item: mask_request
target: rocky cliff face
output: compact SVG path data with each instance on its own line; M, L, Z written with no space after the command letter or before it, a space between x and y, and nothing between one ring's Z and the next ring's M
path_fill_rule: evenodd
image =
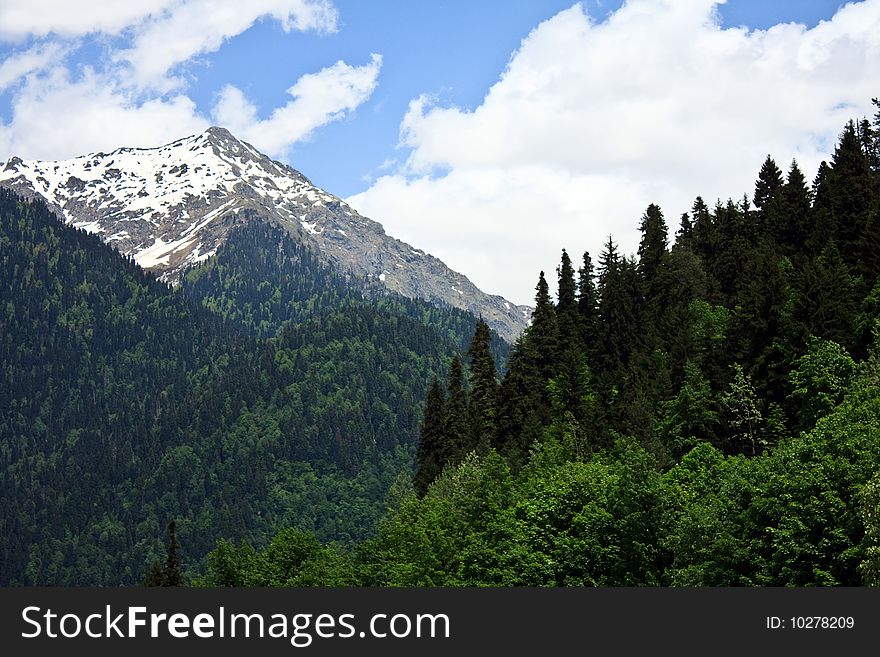
M175 284L185 269L213 255L244 215L279 224L344 270L382 282L387 288L405 296L458 307L481 317L506 340L513 341L527 324L531 309L482 292L463 275L448 268L441 260L385 234L381 224L363 217L340 199L316 187L301 173L264 155L223 128L212 127L203 133L151 149L122 148L108 154L98 153L62 161L27 161L12 157L0 170L0 184L23 194L43 197L66 222L98 235L165 281Z

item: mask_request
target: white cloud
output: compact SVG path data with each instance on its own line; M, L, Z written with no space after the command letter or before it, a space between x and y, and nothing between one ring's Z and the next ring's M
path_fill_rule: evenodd
M429 250L491 292L499 292L518 302L530 302L538 270L553 272L563 246L574 256L588 248L595 257L611 231L626 252L636 249L638 220L649 202L660 202L673 233L679 216L699 193L709 202L750 192L763 159L770 152L784 169L795 156L809 178L832 147L846 119L870 113L870 98L880 91L880 0L847 5L812 29L796 24L777 25L765 31L719 27L713 0L631 0L602 23L594 23L578 4L536 27L512 56L507 68L476 110L437 106L426 96L413 101L401 125L401 146L410 149L406 165L396 174L380 177L370 189L347 200L363 213L384 223L388 232Z
M73 81L65 67L56 67L46 76L30 79L13 100L13 119L8 125L0 125L0 156L16 154L29 159L62 159L100 150L107 151L123 146L146 147L166 143L187 134L199 133L210 124L198 113L193 102L184 95L162 98L140 99L111 79L87 68L79 79Z
M284 30L331 32L336 29L337 12L327 0L249 0L245 2L230 2L226 0L190 0L174 6L159 16L154 17L138 26L132 48L116 53L116 59L131 63L133 76L141 84L162 84L166 73L177 64L190 60L193 56L217 50L225 40L246 30L263 16L278 20Z
M21 40L31 37L42 37L52 34L63 37L77 37L92 33L117 34L123 30L142 21L149 16L163 11L173 5L178 4L180 0L139 0L135 2L111 0L0 0L0 40Z
M228 84L223 90L214 111L216 122L227 127L235 134L254 144L258 149L275 156L282 156L293 143L307 138L314 129L341 117L361 104L371 95L377 84L382 59L380 55L372 54L370 63L355 68L341 61L316 73L303 75L287 92L294 98L284 106L275 109L269 118L263 120L257 119L257 109L238 88Z
M276 20L283 30L310 30L326 32L335 30L337 14L330 0L250 0L244 3L221 0L152 0L136 3L97 0L93 2L33 0L26 3L0 0L0 38L29 41L29 48L7 55L0 63L0 91L10 93L10 113L7 122L0 121L0 161L13 155L29 158L55 159L124 146L155 146L202 130L210 124L210 108L199 108L187 94L186 82L172 77L177 65L214 50L261 19ZM300 78L288 91L294 98L261 121L254 106L234 87L226 87L213 113L232 128L277 155L325 123L338 119L367 99L376 85L382 57L374 54L370 63L356 68L341 62ZM73 54L84 43L101 46L103 53L85 67L75 64Z
M8 57L0 63L0 92L17 82L25 76L48 68L62 56L66 49L55 42L31 48L25 51L16 53Z

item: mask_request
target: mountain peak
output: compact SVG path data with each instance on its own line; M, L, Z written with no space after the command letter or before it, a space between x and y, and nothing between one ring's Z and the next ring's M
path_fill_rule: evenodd
M67 223L98 235L161 279L174 285L188 268L214 255L238 224L255 218L279 225L341 269L375 281L404 296L422 298L439 305L450 305L480 315L501 335L512 342L527 324L531 310L480 291L470 280L427 253L386 235L380 224L362 216L342 200L313 185L305 176L288 166L266 156L222 127L212 126L200 134L186 137L156 148L125 148L58 161L11 160L0 168L0 184L29 196L42 196Z
M203 140L222 148L227 148L231 145L243 145L243 142L236 138L227 128L219 126L211 126L195 138L201 137Z

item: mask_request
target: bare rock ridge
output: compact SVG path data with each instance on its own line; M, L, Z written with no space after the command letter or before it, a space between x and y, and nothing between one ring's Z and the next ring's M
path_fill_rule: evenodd
M531 309L482 292L467 277L448 268L441 260L387 235L380 224L362 216L342 200L318 188L299 172L267 157L223 128L213 127L203 132L154 149L121 148L109 153L96 153L61 161L32 161L13 157L0 168L0 184L25 195L43 197L65 222L96 234L166 282L176 283L185 269L212 256L243 217L259 217L281 225L344 270L382 282L389 289L411 298L421 298L438 305L448 304L480 316L507 341L513 341L527 325Z

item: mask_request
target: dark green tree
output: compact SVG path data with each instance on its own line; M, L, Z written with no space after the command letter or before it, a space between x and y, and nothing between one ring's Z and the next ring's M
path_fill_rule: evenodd
M443 456L445 439L444 429L445 407L445 396L439 380L435 377L428 392L420 431L417 455L417 466L413 481L413 485L418 495L424 495L428 487L441 472L444 464Z
M755 186L753 202L757 212L756 222L760 237L774 244L779 242L787 218L783 216L781 198L784 185L781 171L769 154L761 167Z
M852 276L837 247L836 240L829 240L819 256L806 261L796 279L795 318L804 328L804 332L847 346L852 346L852 329L857 309L857 284Z
M585 252L583 256L583 263L578 272L578 308L580 320L582 343L585 347L587 356L592 359L596 346L597 330L599 321L598 308L598 294L596 288L592 261L589 252Z
M539 276L539 280L536 286L535 308L533 312L531 324L526 331L528 339L534 347L537 369L544 381L549 380L553 375L560 342L558 318L555 307L550 297L548 287L543 270Z
M668 229L661 211L657 205L650 204L642 218L640 224L641 239L638 249L639 263L638 267L643 283L644 296L649 303L657 297L658 291L658 273L668 253Z
M828 180L831 206L836 228L835 236L844 259L856 275L862 275L867 286L880 272L880 264L873 259L873 241L868 234L878 202L875 180L854 122L850 120L844 128L831 160L830 173Z
M176 532L176 522L172 519L166 527L166 560L164 566L160 565L158 561L153 562L144 581L144 586L151 587L178 587L183 586L183 577L181 571L181 565L179 553L180 547Z
M558 285L558 301L556 307L556 312L560 343L567 343L580 340L579 329L579 312L574 269L570 258L563 248L560 265L557 269Z
M444 442L441 451L441 456L443 467L456 464L470 451L474 448L472 427L464 369L461 359L456 354L451 361L448 380L446 401L443 408L444 415L443 426Z
M471 378L470 400L474 425L474 445L486 447L493 443L496 430L495 414L497 405L498 384L495 360L490 350L491 334L488 326L481 318L477 324L476 329L468 350Z
M800 256L808 247L808 243L812 231L810 225L812 197L805 178L796 161L792 160L785 183L780 194L780 203L783 220L780 232L780 241L785 253L795 260L801 260Z

